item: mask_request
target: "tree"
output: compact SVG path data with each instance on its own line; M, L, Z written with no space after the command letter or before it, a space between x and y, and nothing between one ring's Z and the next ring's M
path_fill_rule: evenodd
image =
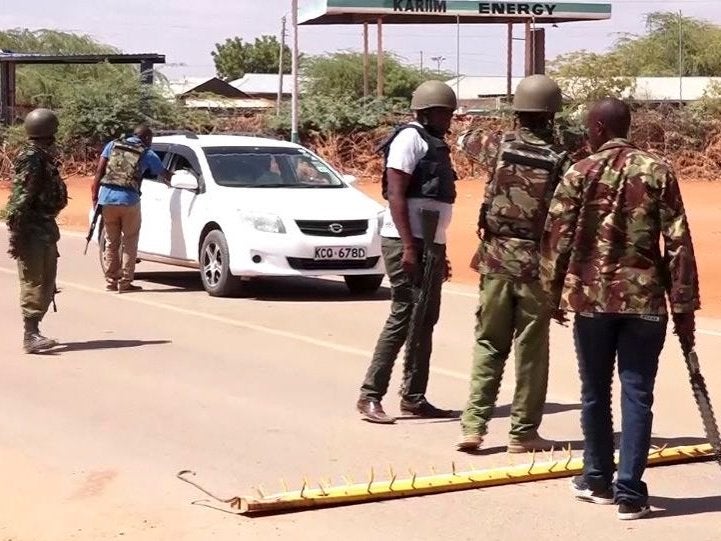
M646 21L647 34L640 36L628 34L621 37L614 46L613 54L618 55L626 74L637 76L677 76L679 72L679 43L681 44L682 72L684 76L721 76L721 27L699 19L688 17L680 17L676 14L667 12L656 12L648 15Z
M210 53L214 60L217 76L225 80L234 80L242 77L247 73L278 73L280 60L280 44L276 37L271 35L265 35L255 39L254 43L245 43L241 37L227 38L223 44L216 43L216 50ZM291 51L288 46L284 46L284 73L291 73Z
M64 89L71 87L78 90L83 84L122 74L128 77L138 77L137 69L131 66L100 64L98 65L35 65L19 66L17 70L17 103L25 105L55 107L59 106L59 96L66 93ZM27 29L14 29L0 32L0 49L20 53L70 54L107 54L120 52L115 48L96 41L88 36L50 30L31 31Z
M549 68L549 74L556 79L561 87L565 97L576 103L588 103L609 96L621 98L625 92L633 92L634 79L625 75L622 60L617 54L596 54L584 50L561 55L551 62Z
M316 95L358 98L363 97L363 54L354 52L343 52L334 54L310 57L304 60L301 67L304 80L304 94L309 95ZM452 76L445 73L440 74L428 71L422 72L414 66L404 65L397 56L385 52L383 63L384 71L384 96L390 98L401 98L409 100L415 88L424 81L430 79L448 79ZM374 94L377 83L377 55L369 55L369 88Z

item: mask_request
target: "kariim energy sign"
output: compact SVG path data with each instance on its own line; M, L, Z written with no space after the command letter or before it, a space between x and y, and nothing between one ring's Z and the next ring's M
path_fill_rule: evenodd
M444 16L455 21L459 18L466 22L482 22L486 18L489 22L518 19L524 20L533 19L538 23L608 19L611 15L611 4L594 2L521 2L497 1L450 0L308 0L301 4L301 23L320 24L345 24L356 22L362 16L382 17L385 23L412 23L415 15L420 23L428 21L430 17L438 18L437 22L444 22Z

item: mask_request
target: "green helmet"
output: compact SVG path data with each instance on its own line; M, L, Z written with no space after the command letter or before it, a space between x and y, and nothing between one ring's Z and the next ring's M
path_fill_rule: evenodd
M30 112L26 117L24 123L24 127L28 137L32 139L37 138L50 138L54 136L58 129L59 121L54 112L48 109L38 108Z
M451 87L441 81L435 80L430 80L423 83L417 87L413 94L411 102L411 110L416 111L438 107L443 108L450 109L454 111L457 109L457 99L455 93Z
M544 75L532 75L522 80L519 84L516 90L513 101L513 110L517 112L533 112L556 113L561 111L562 105L562 95L561 90L556 82L552 79Z

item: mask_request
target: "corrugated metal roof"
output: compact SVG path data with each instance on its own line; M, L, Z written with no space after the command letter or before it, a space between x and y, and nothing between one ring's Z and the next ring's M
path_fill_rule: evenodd
M279 74L271 74L248 73L241 78L230 82L232 86L250 95L263 94L277 94L279 87ZM290 95L293 81L291 74L283 74L283 95Z
M721 84L721 77L685 77L681 80L677 77L640 77L635 79L634 88L630 88L623 94L638 101L689 101L695 101L703 97L705 91L714 83ZM502 96L506 96L506 77L498 76L462 76L445 82L456 91L460 100L475 100L480 98ZM517 86L523 78L519 77L513 77L511 86L514 93Z

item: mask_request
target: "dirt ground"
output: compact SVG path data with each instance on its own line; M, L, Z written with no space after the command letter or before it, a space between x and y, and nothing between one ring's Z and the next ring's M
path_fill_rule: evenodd
M721 183L699 182L685 179L682 183L683 196L689 218L699 266L702 301L702 315L710 317L721 317L721 237ZM468 284L476 283L477 276L467 265L476 246L475 234L478 210L483 191L483 182L476 179L467 179L458 182L459 194L450 231L448 248L453 269L453 281ZM88 226L88 210L90 206L90 177L70 177L67 181L69 191L70 203L60 216L60 223L64 228L83 230ZM381 203L380 184L376 182L361 182L358 188ZM0 187L0 205L4 205L9 193L9 186L4 182Z

